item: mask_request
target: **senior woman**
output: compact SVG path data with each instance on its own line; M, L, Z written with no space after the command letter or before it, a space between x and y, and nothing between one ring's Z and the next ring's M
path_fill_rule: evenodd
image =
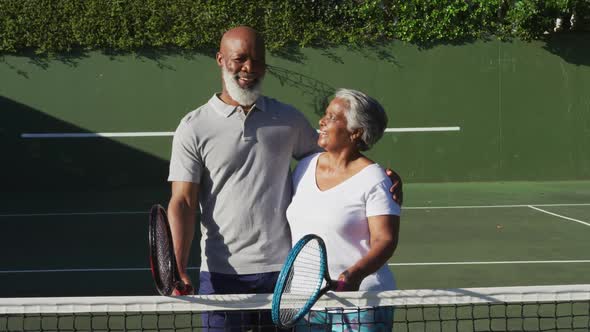
M391 181L380 166L362 154L381 138L387 125L387 117L381 105L372 98L359 91L339 89L320 120L318 145L326 151L312 155L299 162L293 174L294 194L287 215L292 234L293 245L303 236L311 233L319 235L326 243L330 275L344 282L344 291L368 290L373 291L392 290L396 288L395 280L386 263L393 254L398 242L400 206L392 200L390 192ZM388 308L364 309L361 314L342 312L312 312L307 322L300 322L298 330L314 330L314 324L332 324L333 330L391 331L393 310ZM325 326L317 325L317 330L325 330Z

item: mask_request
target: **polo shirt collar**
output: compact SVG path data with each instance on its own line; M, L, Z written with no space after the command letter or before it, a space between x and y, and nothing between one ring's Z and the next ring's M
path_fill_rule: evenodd
M238 106L229 105L225 103L219 98L218 94L215 94L210 98L209 103L213 108L217 112L223 116L228 117L232 115L236 110ZM262 111L266 111L267 107L264 96L259 96L254 105L255 108Z

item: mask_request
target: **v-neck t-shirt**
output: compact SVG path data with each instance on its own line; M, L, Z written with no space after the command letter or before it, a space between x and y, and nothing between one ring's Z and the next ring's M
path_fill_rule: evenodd
M400 215L400 206L393 201L389 190L392 185L391 181L386 175L384 170L377 164L367 166L357 173L334 187L323 191L318 186L316 180L316 168L320 153L308 157L299 162L292 176L293 181L294 195L287 211L287 217L291 231L293 245L306 234L315 234L321 237L326 245L330 277L335 279L345 270L366 255L370 248L370 234L368 224L368 217L382 215ZM376 272L366 277L362 282L359 290L391 290L396 289L395 279L388 266L384 265Z

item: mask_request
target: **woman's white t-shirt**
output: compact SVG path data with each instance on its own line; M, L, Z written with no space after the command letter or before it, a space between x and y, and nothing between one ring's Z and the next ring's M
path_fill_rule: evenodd
M330 277L335 279L346 269L354 264L368 253L370 238L368 223L368 217L380 215L400 215L400 206L393 201L390 191L391 181L386 175L384 170L377 164L371 164L345 181L330 189L322 191L318 188L315 175L318 158L320 154L315 154L300 161L293 174L293 182L294 194L290 205L287 210L287 217L291 231L293 245L306 234L315 234L321 237L326 245ZM359 290L372 290L376 291L396 289L395 279L386 264L376 272L366 277L362 282Z

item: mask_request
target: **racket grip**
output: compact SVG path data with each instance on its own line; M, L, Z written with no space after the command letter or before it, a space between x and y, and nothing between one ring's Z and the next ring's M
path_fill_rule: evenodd
M188 284L180 283L178 283L174 289L172 295L175 296L179 296L192 295L196 292L195 291L192 285Z
M339 292L340 291L344 291L345 285L345 281L343 280L337 280L336 284L335 291Z

